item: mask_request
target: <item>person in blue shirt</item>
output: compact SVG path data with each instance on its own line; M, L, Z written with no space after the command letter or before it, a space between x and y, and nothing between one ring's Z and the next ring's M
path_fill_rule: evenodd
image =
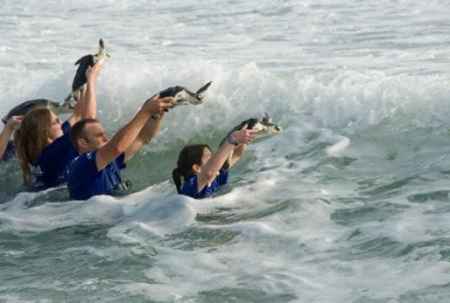
M146 101L133 119L122 128L109 140L100 122L94 119L84 119L74 125L71 132L71 139L79 154L68 167L67 173L68 187L71 198L77 200L85 200L97 195L112 195L121 194L126 188L122 181L120 170L124 168L127 161L159 132L161 121L165 114L175 103L172 97L161 98L157 96Z
M25 115L22 121L21 126L16 132L14 142L16 149L16 153L22 170L24 182L27 187L32 190L42 190L51 187L57 186L65 183L64 175L66 168L70 161L76 157L77 153L70 140L70 134L71 126L83 118L96 118L96 81L102 66L102 61L87 70L87 85L79 101L76 105L72 114L67 121L62 124L58 116L46 107L37 108L32 110Z
M183 148L178 156L177 167L172 171L172 176L178 193L198 199L209 197L221 187L228 182L228 168L233 166L240 158L246 148L246 145L254 139L255 135L255 131L244 126L241 130L235 131L231 133L217 151L213 154L210 147L204 144L188 145ZM228 165L224 165L228 161Z
M10 140L15 130L19 127L21 122L22 122L23 116L12 116L6 123L6 124L4 128L0 134L0 160L4 160L5 161L13 157L15 152L15 149L13 144Z

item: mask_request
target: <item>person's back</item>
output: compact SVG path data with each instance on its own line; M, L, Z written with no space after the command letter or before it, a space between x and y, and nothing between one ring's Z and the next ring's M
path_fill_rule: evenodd
M71 162L78 155L70 140L70 132L71 128L67 120L61 127L63 131L63 135L54 140L52 143L44 147L37 160L31 164L35 167L34 173L36 178L37 184L42 184L43 188L55 187L66 182L64 176L67 164Z

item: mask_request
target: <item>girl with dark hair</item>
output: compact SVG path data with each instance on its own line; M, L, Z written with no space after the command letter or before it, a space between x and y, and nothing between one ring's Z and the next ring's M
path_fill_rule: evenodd
M247 144L253 140L255 136L255 131L244 126L241 130L235 131L231 133L217 151L213 154L209 146L205 144L187 145L180 152L177 163L177 167L173 170L172 175L178 193L198 199L208 197L228 182L228 168L233 166L240 158L245 149ZM224 165L227 160L229 165L224 169Z

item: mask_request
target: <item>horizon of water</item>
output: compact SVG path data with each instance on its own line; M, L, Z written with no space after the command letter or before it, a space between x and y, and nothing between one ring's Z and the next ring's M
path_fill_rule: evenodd
M71 201L64 187L37 193L23 192L18 163L0 163L0 302L332 302L377 303L450 302L450 197L449 69L450 55L450 4L435 0L424 2L403 0L368 3L354 0L286 1L99 1L18 1L3 1L0 16L0 33L4 40L0 48L0 115L21 101L36 98L64 99L68 94L75 68L73 64L80 56L96 51L98 39L103 37L111 57L103 68L97 89L99 117L111 135L127 122L146 98L171 85L183 85L193 90L212 80L205 105L178 107L165 116L160 135L130 161L124 175L133 182L133 193L123 198L99 196L86 201ZM283 129L283 133L249 146L247 153L231 173L231 183L217 196L199 201L178 195L169 177L179 151L185 143L204 142L215 147L229 130L241 121L267 112Z

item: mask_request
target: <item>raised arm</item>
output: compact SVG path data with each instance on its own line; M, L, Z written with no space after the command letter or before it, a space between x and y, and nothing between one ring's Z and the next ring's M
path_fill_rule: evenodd
M228 157L229 167L230 167L234 166L240 159L247 148L247 144L239 144L239 145L235 147L231 154L229 158Z
M23 116L12 116L7 122L4 128L0 134L0 159L4 158L3 157L9 141L14 131L20 124L23 118Z
M103 61L100 61L93 66L94 67L89 67L86 73L87 81L87 86L85 95L84 100L84 105L81 112L82 118L83 119L91 118L95 119L97 114L96 84L98 76L101 70L103 65Z
M220 146L218 151L214 154L202 168L200 174L199 174L197 183L199 191L203 189L206 185L210 184L216 177L219 171L225 162L230 156L233 152L236 146L235 144L247 144L253 140L255 135L256 131L245 127L240 130L233 132L227 139L225 143Z
M96 156L96 161L97 169L101 170L120 155L126 152L135 141L147 122L153 114L161 114L173 106L173 102L172 98L162 98L156 97L146 101L142 107L132 120L115 134L112 139L99 149L98 150Z
M95 119L97 112L96 86L97 79L103 65L103 61L100 61L92 67L89 67L86 72L87 83L86 88L82 90L80 94L80 98L76 104L72 116L68 119L70 126L82 119L92 118Z
M70 125L72 126L76 123L81 120L81 116L82 108L83 106L86 93L86 90L84 89L83 88L80 92L79 99L76 103L72 114L71 115L67 120Z
M162 119L165 114L160 114L158 119L151 118L147 120L147 122L140 132L137 138L125 152L125 162L132 158L135 154L137 152L146 144L150 142L152 138L158 134L160 129Z

